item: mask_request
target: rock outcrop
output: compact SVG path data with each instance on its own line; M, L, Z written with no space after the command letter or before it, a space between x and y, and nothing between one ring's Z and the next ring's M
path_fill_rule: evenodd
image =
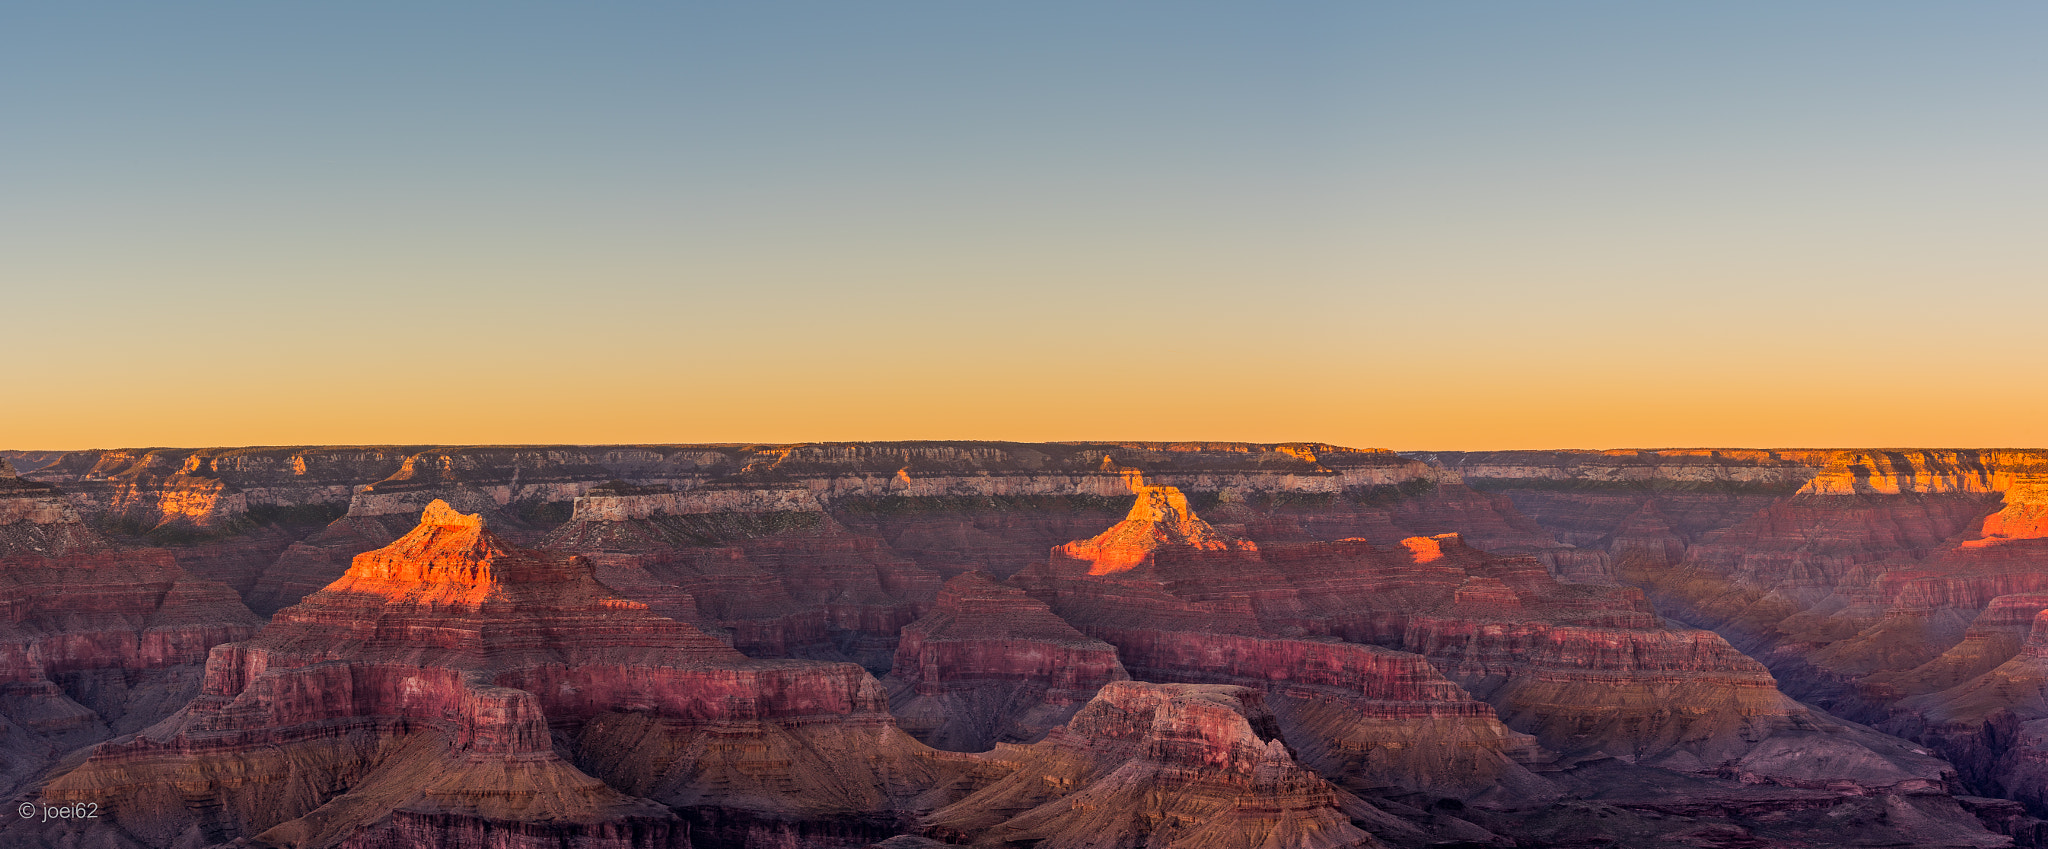
M71 501L55 486L19 478L7 460L0 459L0 557L33 555L49 557L107 549L106 541L87 526Z
M0 760L0 787L13 788L34 777L67 751L145 726L168 715L196 692L201 664L213 646L253 635L259 622L225 586L192 578L164 550L120 550L83 524L65 495L54 487L17 479L0 460L0 600L6 615L0 622Z
M1128 571L1151 562L1159 549L1211 551L1253 551L1257 547L1246 541L1232 539L1218 533L1206 522L1193 514L1185 495L1174 487L1135 485L1137 501L1126 518L1098 536L1064 545L1059 552L1068 558L1089 563L1088 575L1107 575Z
M2048 596L2033 594L2003 598L1983 616L1994 620L1972 630L1985 642L1998 640L2020 614L2031 612L2029 627L2019 651L2001 664L1948 688L1899 700L1896 712L1884 725L1886 730L1932 745L1956 762L1981 791L2026 803L2033 812L2048 811L2048 608ZM1988 658L1971 658L1981 665Z
M600 573L623 591L681 617L711 623L744 652L759 657L803 657L855 661L880 674L889 670L900 630L930 609L943 581L938 574L895 554L884 540L852 531L821 510L814 499L751 495L742 489L716 488L685 495L610 485L595 495L577 500L577 514L544 542L548 548L583 553L599 564Z
M1031 743L1068 721L1105 684L1130 678L1111 644L1084 635L1052 613L1047 605L1012 587L998 584L983 572L967 572L946 582L931 613L905 626L890 674L885 680L900 727L932 746L957 751L986 751L998 743Z
M1534 558L1500 557L1471 548L1456 534L1409 538L1390 551L1360 540L1247 546L1188 531L1189 517L1141 503L1126 522L1171 525L1147 534L1125 524L1099 538L1056 549L1052 558L1012 579L1084 632L1117 646L1121 659L1136 679L1240 684L1260 687L1304 763L1357 792L1417 791L1459 794L1469 804L1528 807L1554 798L1558 769L1582 781L1605 770L1653 767L1667 775L1779 788L1776 804L1802 805L1792 798L1807 788L1838 788L1914 801L1926 796L1964 834L1975 826L1948 795L1955 774L1946 764L1902 742L1808 709L1779 693L1769 672L1711 632L1667 628L1633 589L1559 582ZM1111 573L1096 568L1107 556L1138 564ZM1198 543L1164 543L1182 535Z
M1330 849L1369 849L1386 845L1352 823L1354 816L1392 820L1295 763L1258 691L1245 687L1118 682L1109 684L1068 724L1035 745L1000 747L990 758L1006 775L926 819L927 833L956 843L980 846L1034 845L1046 849L1134 849L1158 846Z
M1533 845L1786 845L1842 840L1993 846L1973 817L2031 841L2032 723L2027 637L2048 588L2048 452L1687 450L1403 455L1317 444L932 442L793 445L262 448L20 453L24 475L0 466L0 574L11 581L19 676L0 696L2 774L20 783L61 759L48 799L120 799L118 829L47 831L48 840L165 846L247 839L301 845L853 845L983 839L939 824L973 822L1023 840L1209 840L1196 822L1238 822L1311 843L1342 832L1322 802L1290 802L1277 819L1221 812L1238 779L1203 789L1144 747L1088 743L1101 796L1159 813L1116 825L1096 818L1079 786L981 795L1081 739L1120 739L1081 707L1134 680L1245 691L1231 710L1287 757L1254 770L1307 771L1327 783L1342 821L1391 845L1514 840ZM1793 701L1786 694L1911 737L1958 761L1963 777L1928 752ZM1148 711L1194 716L1213 698L1154 694ZM222 583L277 620L261 637ZM1957 799L1958 786L2023 801ZM65 750L137 731L92 753Z
M588 560L511 548L486 529L483 519L434 502L413 531L382 549L359 555L343 578L282 612L253 640L216 647L208 660L204 690L183 712L132 737L108 744L43 789L47 802L97 801L114 813L115 822L89 826L168 842L246 837L273 844L375 846L415 843L513 845L536 838L588 846L687 846L690 827L669 806L792 817L839 811L868 814L890 809L891 792L910 793L933 782L920 746L892 726L881 686L857 667L796 661L751 661L696 629L614 595L595 578Z

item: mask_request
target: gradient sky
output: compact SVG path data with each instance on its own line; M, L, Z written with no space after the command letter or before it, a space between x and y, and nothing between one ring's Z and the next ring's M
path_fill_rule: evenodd
M669 442L935 438L1312 440L1397 448L2048 445L2048 383L2040 339L2048 292L2048 8L2036 3L736 3L715 5L482 3L10 4L0 7L0 319L7 333L0 448L337 443Z

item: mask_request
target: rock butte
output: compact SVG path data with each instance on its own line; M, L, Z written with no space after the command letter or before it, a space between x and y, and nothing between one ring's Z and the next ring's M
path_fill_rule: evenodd
M287 448L0 453L0 573L10 606L12 677L0 695L0 776L45 800L100 798L114 819L19 827L9 834L51 845L556 846L1282 845L1983 846L2048 843L2037 619L2048 601L2048 451L1706 449L1395 454L1314 443L953 443Z

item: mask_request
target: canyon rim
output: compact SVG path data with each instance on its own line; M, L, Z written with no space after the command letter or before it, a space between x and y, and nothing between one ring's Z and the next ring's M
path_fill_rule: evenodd
M0 777L25 817L4 826L7 845L62 847L895 847L2035 847L2048 840L2047 527L2041 520L2048 451L1719 449L1404 453L1321 444L907 442L728 445L251 448L0 452L0 573L10 614L0 706Z

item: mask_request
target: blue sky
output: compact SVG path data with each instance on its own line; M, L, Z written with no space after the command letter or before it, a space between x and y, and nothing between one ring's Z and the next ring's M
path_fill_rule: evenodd
M22 448L139 444L999 438L1312 439L1407 448L1721 444L2040 444L2048 391L2032 376L2034 322L2048 294L2048 7L2022 3L1085 4L198 4L0 9L0 308L28 361L13 380L35 413L0 421L0 443Z

